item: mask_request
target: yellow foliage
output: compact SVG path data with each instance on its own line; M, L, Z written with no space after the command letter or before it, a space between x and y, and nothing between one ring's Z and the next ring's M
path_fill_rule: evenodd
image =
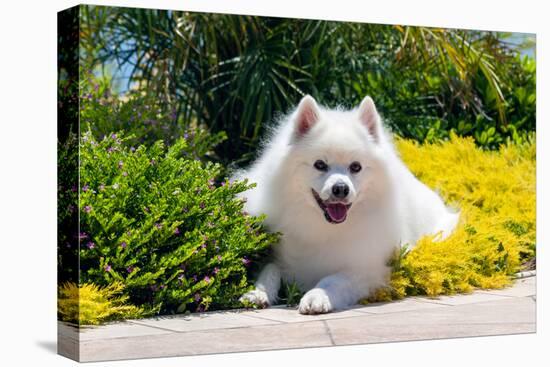
M93 284L84 284L79 287L74 283L69 282L60 286L58 292L58 310L61 320L77 323L81 325L96 325L108 320L117 319L135 318L143 316L144 311L136 306L126 304L128 296L122 295L123 287L122 283L118 282L113 283L105 287L99 287Z
M393 269L389 289L379 290L369 297L368 301L384 301L390 298L401 298L407 295L425 294L432 297L460 292L470 292L475 288L501 288L511 283L513 274L520 270L521 262L535 256L536 226L536 145L530 142L520 146L511 144L501 146L500 151L484 151L476 147L472 138L461 138L454 135L446 142L421 145L413 141L398 139L396 144L402 158L414 174L423 182L441 194L446 202L461 211L460 222L453 234L441 242L433 237L423 237L409 253L402 251L392 261Z

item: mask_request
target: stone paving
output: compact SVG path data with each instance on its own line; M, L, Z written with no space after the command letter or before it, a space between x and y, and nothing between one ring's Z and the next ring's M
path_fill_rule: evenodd
M501 290L476 291L469 295L446 296L433 299L422 297L410 297L400 301L359 306L343 311L313 316L299 314L296 309L281 306L260 310L241 310L205 313L186 316L170 316L113 323L101 326L77 329L60 321L58 329L58 353L82 361L98 361L252 351L330 346L400 341L509 334L532 333L536 331L536 278L532 273L528 276L517 280L513 287Z

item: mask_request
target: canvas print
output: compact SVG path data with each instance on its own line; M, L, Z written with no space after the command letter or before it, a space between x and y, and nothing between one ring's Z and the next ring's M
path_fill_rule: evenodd
M82 5L58 13L58 353L78 361L97 361L528 333L536 332L536 37L532 34L177 11Z

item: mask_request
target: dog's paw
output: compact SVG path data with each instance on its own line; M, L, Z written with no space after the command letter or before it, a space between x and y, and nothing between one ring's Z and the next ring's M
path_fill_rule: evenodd
M319 288L315 288L307 292L302 298L299 305L298 309L301 314L316 314L327 313L332 311L332 305L328 296L325 290Z
M264 291L259 289L255 289L246 293L240 297L239 301L244 304L252 304L256 305L261 308L267 308L270 304L268 294Z

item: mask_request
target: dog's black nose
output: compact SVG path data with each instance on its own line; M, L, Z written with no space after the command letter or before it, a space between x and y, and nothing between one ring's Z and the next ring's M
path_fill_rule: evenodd
M332 190L333 195L338 198L345 198L349 193L349 188L347 184L340 182L333 185Z

